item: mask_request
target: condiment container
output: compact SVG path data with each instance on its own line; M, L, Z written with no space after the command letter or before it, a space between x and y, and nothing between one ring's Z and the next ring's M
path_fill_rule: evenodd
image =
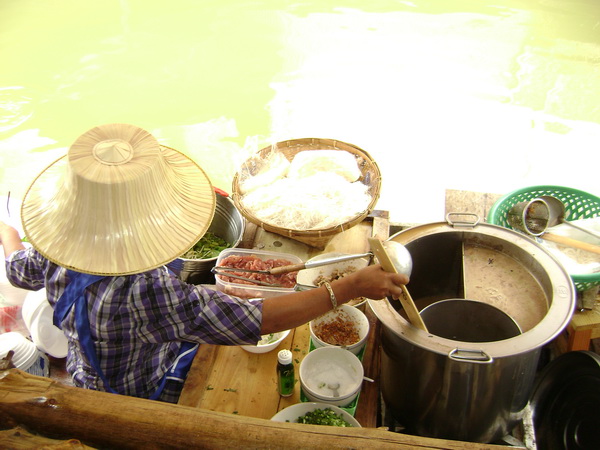
M302 391L309 401L326 403L341 407L347 407L358 397L363 383L364 369L360 360L355 354L339 347L322 347L309 352L300 363L299 376Z
M254 285L224 281L219 275L215 275L216 285L216 289L227 294L244 298L262 298L282 295L294 292L294 287L289 288ZM298 257L292 254L250 249L233 248L224 250L220 253L216 263L217 268L222 266L222 262L226 257L234 255L234 256L249 257L254 256L264 261L272 259L289 261L289 264L300 264L304 262ZM243 276L251 275L251 273L247 273Z
M286 349L279 351L278 356L277 372L278 378L278 391L281 396L288 397L292 395L294 391L294 381L295 373L292 358L292 352Z
M351 324L358 333L358 340L351 344L344 346L338 345L358 356L362 350L366 345L370 327L368 319L364 313L359 309L355 307L344 304L309 322L309 329L312 342L315 348L326 347L335 347L336 345L325 341L320 338L319 330L324 330L328 327L337 334L347 327L343 325Z

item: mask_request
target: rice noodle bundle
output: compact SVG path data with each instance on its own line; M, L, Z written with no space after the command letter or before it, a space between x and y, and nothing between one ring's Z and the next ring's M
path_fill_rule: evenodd
M243 198L244 207L265 223L278 227L296 230L303 230L324 229L342 224L351 220L367 208L371 200L367 186L359 181L351 183L345 178L335 173L320 171L302 178L281 178L269 185L257 188L247 194Z

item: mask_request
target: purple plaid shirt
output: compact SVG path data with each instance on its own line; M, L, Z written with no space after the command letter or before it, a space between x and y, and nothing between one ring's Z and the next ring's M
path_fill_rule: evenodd
M171 274L163 267L139 274L105 278L87 288L85 294L88 304L91 333L101 367L112 389L122 394L146 398L154 393L164 373L169 369L177 355L182 341L223 345L255 344L259 341L262 316L262 301L251 302L200 286L189 285ZM24 289L35 290L46 288L48 300L54 307L69 282L67 270L49 261L32 248L13 253L6 261L6 274L11 283ZM102 380L98 377L80 348L75 327L73 309L61 324L68 340L67 371L72 374L74 385L104 391Z

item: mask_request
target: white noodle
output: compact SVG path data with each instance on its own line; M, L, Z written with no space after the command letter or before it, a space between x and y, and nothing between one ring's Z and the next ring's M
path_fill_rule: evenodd
M281 178L270 185L257 188L245 195L242 200L243 206L263 222L279 227L295 230L303 230L324 229L348 222L366 209L371 201L367 186L360 182L351 183L339 175L327 172L318 172L313 175L305 178Z
M240 194L246 194L258 188L269 186L277 180L283 178L287 175L290 164L289 160L280 151L272 151L263 159L251 159L240 173Z

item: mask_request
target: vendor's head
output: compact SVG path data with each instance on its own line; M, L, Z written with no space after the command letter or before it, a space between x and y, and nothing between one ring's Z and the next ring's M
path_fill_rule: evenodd
M108 124L91 129L76 140L66 155L49 166L34 180L24 197L22 208L23 227L29 242L43 255L61 266L87 273L110 275L138 273L160 266L178 257L190 248L204 235L212 220L215 209L215 195L208 177L198 165L180 152L160 145L152 135L140 128L124 124Z

